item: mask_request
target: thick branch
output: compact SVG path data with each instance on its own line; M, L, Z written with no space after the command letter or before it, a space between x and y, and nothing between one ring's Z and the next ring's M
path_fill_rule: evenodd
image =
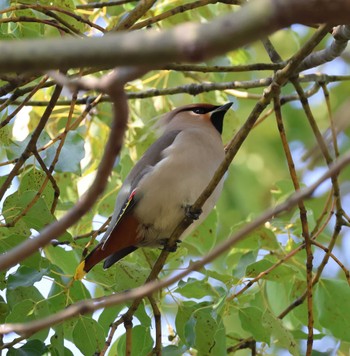
M0 44L0 72L19 71L39 71L58 68L66 68L92 66L114 67L118 65L144 65L149 64L156 65L176 62L198 62L235 49L266 36L293 23L302 23L306 24L326 22L335 23L345 23L350 22L350 2L346 0L308 0L255 0L248 3L236 12L219 18L205 24L191 23L182 24L170 30L162 31L152 30L110 34L103 37L97 37L84 39L70 38L18 41L5 41Z

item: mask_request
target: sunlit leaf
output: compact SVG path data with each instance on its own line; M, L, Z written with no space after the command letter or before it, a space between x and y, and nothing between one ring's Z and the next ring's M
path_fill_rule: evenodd
M193 298L200 299L209 296L217 296L213 288L208 282L209 281L202 280L198 280L191 278L190 278L186 281L179 281L177 289L174 290L174 292L179 293L183 296L189 298Z
M58 160L54 167L56 172L72 172L81 175L81 168L80 163L83 158L85 153L84 148L84 140L78 133L74 132L69 132L65 140L65 143L61 149ZM54 160L57 150L59 146L59 141L53 145L47 150L47 156L45 162L48 166L52 164Z

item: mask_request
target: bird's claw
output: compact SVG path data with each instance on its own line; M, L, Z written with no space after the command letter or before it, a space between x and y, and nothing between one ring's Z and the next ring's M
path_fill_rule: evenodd
M168 242L169 240L168 238L164 238L159 241L160 245L163 246L162 250L164 250L168 252L176 252L178 247L178 244L181 243L181 240L176 240L175 245L173 246L168 246Z
M201 214L202 214L202 210L201 208L194 210L193 209L192 205L186 205L185 208L185 215L190 219L194 220L198 220Z

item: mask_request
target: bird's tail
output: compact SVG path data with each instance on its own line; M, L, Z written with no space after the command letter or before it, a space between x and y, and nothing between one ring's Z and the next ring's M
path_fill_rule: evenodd
M91 268L108 256L109 254L106 249L102 249L103 245L102 243L99 243L90 253L78 266L75 272L74 279L77 280L81 280L85 275L87 273L91 270Z

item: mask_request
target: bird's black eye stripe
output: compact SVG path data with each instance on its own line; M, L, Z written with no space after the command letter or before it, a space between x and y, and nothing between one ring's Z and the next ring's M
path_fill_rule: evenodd
M199 114L205 114L205 112L206 114L205 109L201 108L196 108L192 110L194 113Z
M198 107L191 109L191 111L197 114L205 114L212 111L212 110L216 108L214 107L215 108L211 107Z

